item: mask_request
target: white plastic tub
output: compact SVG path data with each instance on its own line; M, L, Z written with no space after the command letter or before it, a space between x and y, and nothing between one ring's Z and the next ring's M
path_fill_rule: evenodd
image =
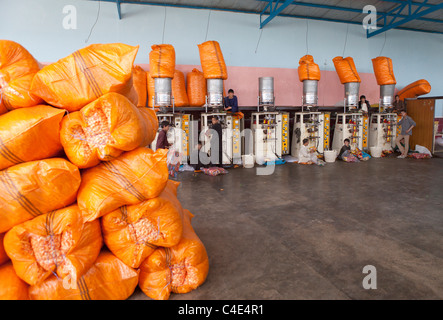
M335 161L337 156L337 152L334 150L328 150L324 151L324 156L325 162L330 163L336 162Z
M245 168L253 168L254 166L254 155L252 154L248 154L250 155L242 155L242 160L244 169Z
M377 158L381 157L382 152L382 148L378 147L370 147L370 152L372 157Z

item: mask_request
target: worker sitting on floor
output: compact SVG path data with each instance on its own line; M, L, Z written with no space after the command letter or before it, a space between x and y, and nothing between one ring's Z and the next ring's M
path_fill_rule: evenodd
M311 148L308 148L309 141L310 140L306 138L304 139L303 140L303 144L300 149L299 154L299 159L298 163L301 164L317 164L318 160L318 159L315 153L315 149Z
M341 149L338 155L338 158L342 160L346 161L347 157L352 156L351 151L350 140L346 138L344 141L344 144Z
M228 92L228 96L224 98L224 110L227 111L234 113L236 113L239 111L238 108L238 101L237 96L234 95L234 91L233 89L229 89Z
M156 146L156 149L170 149L168 148L172 145L168 142L167 136L167 133L170 127L170 125L168 121L162 121L160 125L161 129L158 135Z

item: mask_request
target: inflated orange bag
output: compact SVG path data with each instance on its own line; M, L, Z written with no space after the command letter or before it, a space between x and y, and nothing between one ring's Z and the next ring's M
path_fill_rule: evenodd
M147 147L148 146L154 141L159 125L157 116L154 110L144 107L140 107L138 108L145 121L144 120L145 127L141 130L143 130L145 139L142 143L141 146Z
M145 71L138 65L133 68L133 85L136 92L137 92L138 100L137 106L140 107L146 107L147 93L147 78L146 71Z
M299 61L299 67L298 69L299 79L301 82L305 80L316 80L320 81L321 75L319 67L314 61L313 57L310 55L304 55Z
M72 279L78 279L91 267L98 256L102 246L102 239L99 221L83 223L82 214L77 205L73 205L37 217L22 224L16 226L6 233L4 241L5 249L12 262L17 275L29 285L37 285L54 273L63 279L68 276Z
M6 40L0 40L0 115L10 110L17 108L34 106L42 102L40 98L29 92L32 80L36 72L40 71L40 67L37 61L24 47L14 41Z
M4 263L9 260L9 258L6 253L4 249L3 241L5 234L3 233L1 234L0 235L0 265Z
M40 284L29 288L29 295L31 300L125 300L131 296L138 284L138 272L125 264L109 252L105 250L100 253L94 264L87 273L70 286L66 285L64 287L63 281L52 276Z
M348 57L344 58L340 56L338 56L332 59L337 73L342 84L348 83L351 82L361 82L361 80L355 66L354 61L352 57Z
M197 69L193 69L192 72L187 73L187 92L189 104L190 107L199 107L203 106L206 102L206 95L207 87L206 80L202 72Z
M119 157L111 161L103 162L97 166L86 170L82 174L82 181L77 198L79 207L83 212L85 221L91 221L115 210L122 206L136 204L149 199L157 197L164 189L168 181L167 154L167 149L159 149L155 153L150 149L142 147L123 154Z
M33 107L17 109L0 116L0 170L23 162L44 159L58 155L62 149L60 141L60 125L65 111L45 105L41 105Z
M150 72L151 78L173 78L175 69L175 50L173 46L169 44L152 45L151 48L152 50L149 55Z
M200 57L201 64L203 71L204 77L207 79L220 79L227 80L228 78L227 68L225 62L219 43L216 41L207 41L198 45Z
M29 162L17 165L4 170L0 172L0 233L4 232L19 224L38 216L54 210L59 209L74 203L81 180L78 168L66 160L59 158L53 158L44 160Z
M431 86L427 80L423 79L414 82L408 85L401 90L397 93L399 96L400 100L403 100L407 98L415 98L421 95L428 94L431 90Z
M22 280L18 277L13 267L11 261L5 264L0 266L0 300L28 300L28 285Z
M31 87L32 92L54 106L65 109L71 112L77 111L87 104L95 100L101 96L109 92L116 92L128 96L134 104L138 103L131 98L135 94L135 100L137 99L137 94L133 88L132 77L132 69L135 57L138 50L138 46L135 47L119 43L112 44L94 44L81 49L58 61L41 69L34 77Z
M396 80L394 74L392 61L391 59L387 57L380 56L373 59L372 60L372 61L374 72L377 82L378 85L387 85L396 84Z
M174 103L176 107L185 107L189 105L188 97L186 91L186 87L185 78L183 72L176 70L175 69L174 76L174 77L171 82L172 90L172 94L174 98Z
M175 245L180 241L182 234L182 220L183 210L176 196L179 182L169 181L166 187L161 194L157 197L132 206L124 206L106 215L102 219L102 227L104 240L107 247L120 259L129 266L137 269L146 257L147 258L158 246L167 247L171 247Z
M117 93L108 93L85 106L80 111L71 113L64 117L61 125L60 134L61 142L66 154L71 162L80 168L86 168L94 166L103 161L107 161L117 158L122 152L132 150L143 145L147 139L146 135L151 134L146 129L148 119L126 97Z
M169 298L171 292L178 293L186 293L195 289L203 283L207 276L209 268L209 263L207 253L205 247L196 234L191 225L191 219L193 216L188 210L184 210L183 229L183 235L181 241L176 246L169 248L158 248L141 264L140 269L139 286L144 293L152 299L161 300L165 300Z
M148 105L151 109L153 107L155 91L155 79L150 76L150 72L147 72L147 83L148 101Z

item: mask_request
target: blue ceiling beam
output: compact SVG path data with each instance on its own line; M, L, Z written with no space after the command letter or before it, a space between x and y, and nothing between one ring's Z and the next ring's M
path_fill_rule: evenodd
M260 14L260 29L261 29L274 18L281 13L282 9L283 10L294 1L290 0L285 0L285 2L280 4L280 6L278 6L281 0L277 0L275 4L273 9L272 6L272 2L270 1L268 5L265 8ZM262 20L262 16L267 13L265 13L265 12L269 6L270 8L269 17L267 17L263 22Z
M121 9L121 1L119 0L115 0L116 2L118 14L119 20L123 19L122 18Z
M426 6L426 9L422 10L425 6L424 5L427 4L427 0L423 2L423 6L419 6L411 15L404 17L396 22L393 19L386 24L374 31L367 30L367 37L369 38L394 28L396 28L406 23L417 19L425 15L435 12L435 11L443 9L443 2L437 5L432 5L432 7Z

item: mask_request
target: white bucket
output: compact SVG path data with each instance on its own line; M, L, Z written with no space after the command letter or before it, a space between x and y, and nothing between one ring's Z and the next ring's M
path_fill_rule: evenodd
M382 152L382 148L378 147L370 147L370 152L372 157L377 158L381 157Z
M337 152L334 150L326 150L328 151L324 151L324 156L325 162L331 163L335 162L337 156Z
M254 155L252 154L248 154L250 155L242 155L242 160L244 169L245 168L253 168L254 166Z

